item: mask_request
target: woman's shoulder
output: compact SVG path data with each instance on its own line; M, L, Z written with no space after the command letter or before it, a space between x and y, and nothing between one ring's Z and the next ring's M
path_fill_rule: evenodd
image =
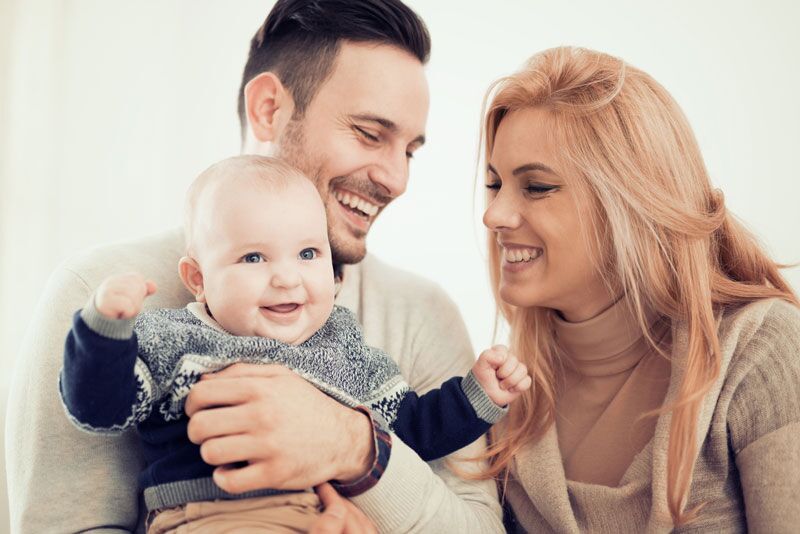
M735 352L741 352L747 348L764 348L769 347L773 349L800 347L800 307L794 304L778 298L770 298L751 302L745 305L729 308L722 312L720 320L718 332L723 351L727 348L733 348Z
M780 299L763 299L729 311L724 315L720 324L720 346L724 357L730 358L725 375L721 399L726 399L728 425L737 451L761 436L800 419L800 331L800 307Z

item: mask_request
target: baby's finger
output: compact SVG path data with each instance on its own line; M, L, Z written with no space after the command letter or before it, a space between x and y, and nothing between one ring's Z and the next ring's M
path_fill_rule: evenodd
M500 382L500 387L505 390L510 391L516 386L521 383L524 378L528 376L528 372L526 366L523 364L519 364L512 372L509 376Z
M511 388L508 392L516 393L520 393L529 389L532 385L532 378L529 376L525 376L521 382Z
M483 367L489 368L494 370L501 366L505 362L507 354L506 351L498 350L498 345L482 352L479 358L479 364Z
M519 363L518 359L513 355L509 354L505 361L497 370L497 375L498 379L503 380L509 377L517 367Z

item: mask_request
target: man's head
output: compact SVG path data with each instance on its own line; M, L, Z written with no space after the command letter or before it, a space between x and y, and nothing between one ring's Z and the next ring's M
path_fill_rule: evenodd
M302 173L278 160L259 156L239 156L214 164L196 179L187 195L185 228L188 254L179 262L179 272L184 283L199 302L205 303L215 320L225 329L235 335L268 337L292 344L302 343L324 324L333 308L334 294L334 278L324 210L316 189Z
M429 57L430 40L423 22L408 8L397 0L279 0L253 39L239 94L239 110L243 131L243 152L278 156L305 172L314 182L326 206L330 238L335 262L356 263L364 257L367 231L382 208L406 190L410 155L423 144L428 105L428 91L423 66Z

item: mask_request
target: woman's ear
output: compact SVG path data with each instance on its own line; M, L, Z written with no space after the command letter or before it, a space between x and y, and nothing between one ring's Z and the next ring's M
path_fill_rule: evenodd
M292 97L282 84L279 78L273 72L263 72L256 76L247 83L244 90L245 104L248 126L257 140L261 142L273 142L278 139L283 129L291 118L294 110L294 105Z
M195 297L196 301L206 303L204 292L203 277L200 267L196 260L187 256L183 256L179 262L179 275L185 286Z

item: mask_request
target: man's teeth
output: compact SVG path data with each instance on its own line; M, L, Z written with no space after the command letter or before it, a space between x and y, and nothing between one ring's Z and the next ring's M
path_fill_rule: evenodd
M509 263L525 262L537 259L543 252L543 250L539 248L516 248L514 249L504 249L504 258Z
M379 211L379 207L367 201L360 197L345 192L337 191L334 194L335 198L342 204L351 208L357 209L369 216L374 216Z

